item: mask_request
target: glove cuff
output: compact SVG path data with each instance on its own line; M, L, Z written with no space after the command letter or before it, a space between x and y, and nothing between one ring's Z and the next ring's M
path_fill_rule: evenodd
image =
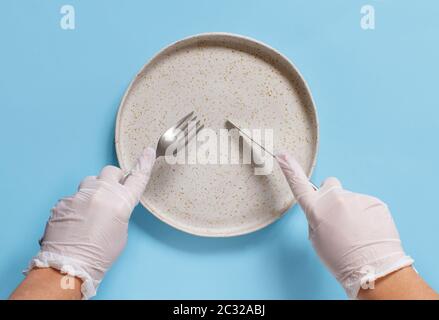
M374 290L374 283L376 280L405 267L412 265L414 261L411 257L404 254L395 254L379 260L373 263L364 266L353 275L344 281L341 282L347 294L350 299L356 299L361 288L370 290Z
M96 295L96 292L99 285L100 281L93 280L91 276L85 271L80 262L75 259L70 258L59 254L46 251L40 251L30 262L27 269L22 272L26 275L35 267L40 268L46 268L50 267L59 270L63 274L78 278L82 280L81 291L83 300L87 300Z

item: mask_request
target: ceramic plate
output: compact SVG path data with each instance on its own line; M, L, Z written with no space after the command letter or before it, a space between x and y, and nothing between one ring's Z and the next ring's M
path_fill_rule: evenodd
M274 133L274 150L289 150L296 158L310 176L314 166L318 147L318 124L315 106L309 90L304 80L292 63L283 55L263 43L242 36L220 33L210 33L193 36L172 44L161 51L141 69L127 90L118 110L115 141L118 159L122 169L129 170L145 146L156 146L161 134L178 120L193 110L207 127L216 130L224 128L226 119L231 118L247 128L272 128ZM253 166L246 164L168 164L163 157L157 160L147 188L140 201L150 212L163 221L176 228L196 235L222 237L244 234L260 229L276 220L295 202L286 180L276 163L271 175L255 175Z

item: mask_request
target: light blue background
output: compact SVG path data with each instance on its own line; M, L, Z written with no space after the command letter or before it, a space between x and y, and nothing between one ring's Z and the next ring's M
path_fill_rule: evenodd
M60 197L74 193L83 176L96 174L105 164L117 164L113 143L115 117L120 100L133 76L152 55L169 43L192 34L213 31L233 32L249 36L273 46L292 59L308 81L318 107L321 141L317 166L313 179L318 184L328 175L338 176L349 189L378 196L390 205L407 253L414 257L418 271L435 289L439 291L439 213L437 204L439 107L437 98L439 65L439 1L368 0L272 1L85 1L32 1L2 0L0 4L0 179L0 297L5 299L23 278L20 272L38 249L37 241L41 235L51 207ZM221 239L198 238L172 229L138 206L131 220L128 245L101 285L97 298L207 298L302 299L345 298L344 292L318 259L307 239L307 223L297 206L279 221L261 231L241 237ZM60 6L71 3L76 8L76 31L65 31L60 28ZM376 31L365 31L360 28L360 7L370 3L376 8Z

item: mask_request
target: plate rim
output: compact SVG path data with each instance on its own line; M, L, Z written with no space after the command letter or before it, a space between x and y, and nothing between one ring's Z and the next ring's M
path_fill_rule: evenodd
M163 47L146 62L135 75L126 89L118 107L115 126L115 147L118 163L122 170L126 170L121 156L120 135L120 126L122 110L128 96L138 79L142 74L153 62L157 60L170 49L183 43L215 37L228 37L252 43L262 47L275 54L279 55L286 63L290 65L300 80L310 99L310 106L315 119L315 150L311 165L309 169L306 173L309 179L312 175L315 168L319 151L320 139L319 128L320 128L317 110L314 98L307 82L296 66L288 57L269 45L253 38L238 34L226 32L206 32L192 35L173 42ZM176 229L194 235L204 237L216 237L220 238L244 235L263 229L277 221L291 208L297 203L295 197L283 208L278 216L252 227L245 229L239 229L242 231L220 232L210 232L205 228L190 228L168 219L164 216L154 211L141 197L140 202L150 213L163 222Z

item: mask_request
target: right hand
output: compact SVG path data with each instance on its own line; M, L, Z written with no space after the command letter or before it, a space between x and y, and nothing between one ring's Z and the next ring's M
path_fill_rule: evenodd
M276 157L296 199L305 213L309 224L309 237L316 251L321 259L344 288L350 298L356 298L361 287L372 284L376 279L412 264L413 260L404 253L399 235L387 205L377 198L344 190L336 178L327 178L318 191L314 189L302 168L294 158L287 153L279 153Z
M129 219L134 208L138 203L147 185L156 156L154 148L146 148L138 159L130 174L124 180L124 173L120 168L112 166L105 166L99 176L91 176L84 179L81 183L75 195L61 199L52 210L52 214L47 223L43 237L40 242L41 246L40 252L32 259L27 272L35 268L53 268L82 280L81 291L84 300L93 296L106 272L117 258L125 246L127 241Z

